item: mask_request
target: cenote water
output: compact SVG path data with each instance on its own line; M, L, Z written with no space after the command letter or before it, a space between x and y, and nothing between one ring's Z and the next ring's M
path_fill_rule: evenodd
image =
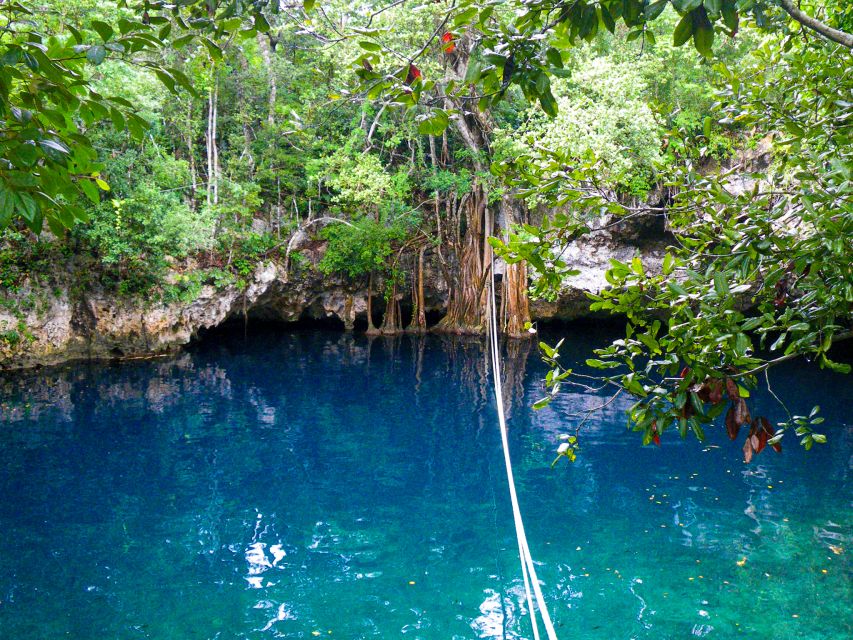
M263 332L214 336L176 357L110 364L86 364L4 378L0 387L0 638L160 639L299 638L533 638L525 608L495 412L478 342L436 338L386 340L324 332ZM767 450L744 466L739 447L714 428L705 444L665 436L662 447L641 447L638 436L625 430L624 405L613 404L590 421L577 463L550 466L565 412L596 405L601 397L569 393L535 415L528 408L540 396L543 367L532 347L516 346L507 357L511 444L529 540L560 639L708 638L843 639L853 635L850 556L853 551L850 475L853 452L852 381L797 363L774 372L774 390L800 413L817 401L826 417L829 443L805 453L787 436L782 456ZM579 358L606 335L574 328L565 359ZM760 396L757 411L780 417L770 399Z

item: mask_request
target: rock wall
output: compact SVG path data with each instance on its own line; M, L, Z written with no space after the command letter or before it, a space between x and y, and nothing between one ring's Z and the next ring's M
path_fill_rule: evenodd
M100 289L76 291L74 273L67 274L66 282L43 287L28 283L13 294L5 291L3 298L14 301L0 308L0 370L56 364L72 360L140 357L176 351L199 335L202 331L236 319L294 322L301 320L334 320L347 330L366 320L367 298L366 283L326 277L312 267L321 259L325 246L307 239L299 249L309 265L294 270L272 261L258 264L244 289L234 284L222 286L204 285L191 301L168 303L126 299ZM566 247L564 258L582 273L569 281L554 301L533 301L532 312L535 319L567 321L590 316L586 291L598 292L607 285L604 275L611 258L630 260L639 250L648 269L653 270L661 263L665 244L663 229L613 226L602 220L599 229ZM437 264L428 259L425 271L426 312L436 314L444 313L448 291ZM383 310L381 282L374 290L374 313ZM401 288L401 304L408 304L410 293L408 287Z

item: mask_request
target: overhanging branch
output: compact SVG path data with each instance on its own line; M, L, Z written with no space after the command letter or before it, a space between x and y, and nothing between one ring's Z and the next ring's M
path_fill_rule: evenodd
M779 0L780 5L793 19L826 38L832 41L847 47L853 49L853 35L829 26L816 19L802 11L794 4L793 0Z

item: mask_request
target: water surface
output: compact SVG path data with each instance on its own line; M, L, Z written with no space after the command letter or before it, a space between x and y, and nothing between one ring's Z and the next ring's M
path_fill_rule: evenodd
M425 639L530 638L494 410L479 342L435 338L369 339L328 332L262 332L248 337L219 335L177 357L110 364L84 364L0 379L0 638L421 638ZM824 406L831 442L806 454L788 437L782 456L766 450L748 467L719 429L710 429L707 444L664 437L663 447L641 447L637 436L625 430L624 405L614 403L587 424L578 461L550 469L557 434L567 429L566 413L601 402L592 394L567 394L536 415L527 408L540 396L543 368L533 348L517 345L507 357L511 444L528 537L561 639L740 637L840 639L853 635L850 556L853 546L850 479L853 436L851 379L793 365L773 375L774 390L796 410L805 411L816 400ZM586 357L587 350L607 337L601 332L573 330L566 360ZM756 411L780 417L769 399L758 397Z

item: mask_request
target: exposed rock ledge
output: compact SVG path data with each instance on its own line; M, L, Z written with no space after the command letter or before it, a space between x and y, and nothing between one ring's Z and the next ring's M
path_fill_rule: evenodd
M71 293L73 282L45 287L25 286L11 298L22 303L0 308L0 370L55 364L76 359L127 358L176 351L203 331L231 319L241 318L283 321L338 319L347 329L366 318L366 290L364 284L322 276L316 269L308 268L288 275L280 264L265 262L257 266L246 287L204 285L192 301L171 303L131 301L100 290ZM607 285L603 275L612 257L627 261L639 251L648 268L653 269L660 264L665 243L661 229L621 230L602 229L567 247L565 257L581 274L572 279L556 301L535 301L531 308L535 319L571 320L590 316L585 291L599 291ZM443 312L448 294L436 266L428 263L425 274L427 312ZM307 241L302 253L312 263L319 261L325 247ZM374 295L374 309L383 308L381 295ZM403 304L409 299L404 292Z

